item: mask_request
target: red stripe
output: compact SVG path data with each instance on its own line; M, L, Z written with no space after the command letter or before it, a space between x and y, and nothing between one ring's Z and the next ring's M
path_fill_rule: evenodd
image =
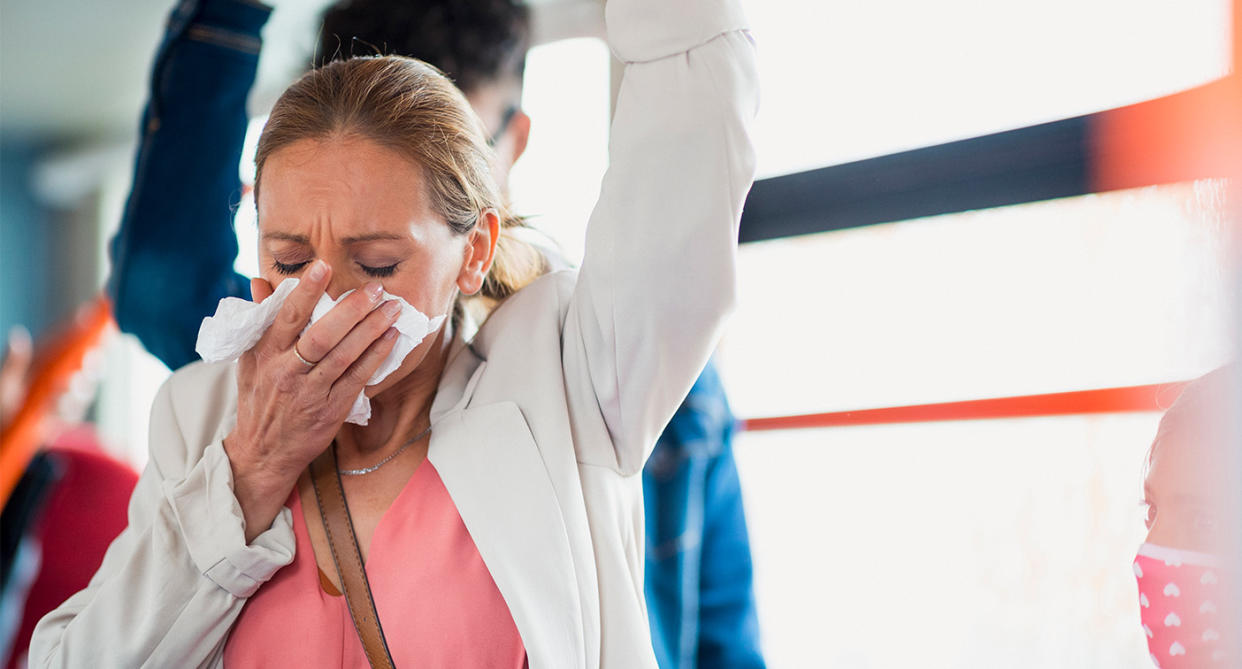
M1171 383L964 401L789 416L753 418L740 421L740 430L753 431L926 422L1128 412L1164 411L1180 393L1186 382Z

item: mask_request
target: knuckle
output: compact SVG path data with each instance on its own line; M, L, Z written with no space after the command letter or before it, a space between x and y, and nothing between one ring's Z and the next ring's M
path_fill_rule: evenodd
M301 351L301 355L308 357L310 361L314 362L316 358L320 357L320 352L329 348L326 344L325 338L322 333L315 331L309 331L299 339L299 347Z
M356 364L349 369L348 376L351 381L359 385L365 385L369 380L370 374L364 367L364 365Z
M322 362L327 364L330 369L338 370L346 367L352 362L347 353L343 351L338 347L327 354Z
M283 322L289 325L298 325L306 320L303 309L297 304L295 300L289 299L280 310L280 316Z
M367 297L360 292L362 291L356 291L338 306L347 312L349 318L355 323L364 320L371 311L372 305Z
M252 349L253 360L256 366L269 364L275 357L275 352L270 346L261 344Z
M384 313L382 309L376 309L368 315L367 320L368 327L376 331L376 336L386 330L390 323L390 318Z

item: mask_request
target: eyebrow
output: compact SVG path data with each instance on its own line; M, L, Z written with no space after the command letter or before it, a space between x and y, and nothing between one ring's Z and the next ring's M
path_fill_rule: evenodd
M376 241L399 241L405 239L404 236L392 233L377 232L343 238L342 242L347 245L365 242Z
M365 242L376 241L399 241L405 238L403 236L392 233L386 233L378 232L342 238L342 242L347 245ZM268 232L263 235L264 239L287 241L302 244L309 244L308 236L289 233L279 232Z
M281 232L268 232L263 234L263 239L268 240L268 239L288 241L301 244L309 244L309 239L304 235L300 235Z

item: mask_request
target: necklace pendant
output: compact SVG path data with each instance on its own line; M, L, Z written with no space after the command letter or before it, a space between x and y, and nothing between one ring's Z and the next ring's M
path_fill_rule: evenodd
M337 469L338 475L349 476L356 476L368 474L377 470L387 463L395 458L414 444L420 441L431 432L430 424L423 432L408 441L397 450L374 465L368 467L357 469ZM335 449L335 441L331 447Z

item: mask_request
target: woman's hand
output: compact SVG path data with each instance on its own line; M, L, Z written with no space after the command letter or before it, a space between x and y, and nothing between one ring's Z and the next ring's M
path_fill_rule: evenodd
M234 491L244 514L247 543L270 527L304 468L331 444L359 393L395 344L397 331L391 327L400 312L399 304L392 300L377 308L383 288L378 282L369 283L347 297L307 330L313 309L328 284L331 269L323 260L312 263L279 311L275 322L252 349L241 356L238 367L238 425L223 441L234 474ZM273 287L262 279L251 281L256 302L271 296Z

